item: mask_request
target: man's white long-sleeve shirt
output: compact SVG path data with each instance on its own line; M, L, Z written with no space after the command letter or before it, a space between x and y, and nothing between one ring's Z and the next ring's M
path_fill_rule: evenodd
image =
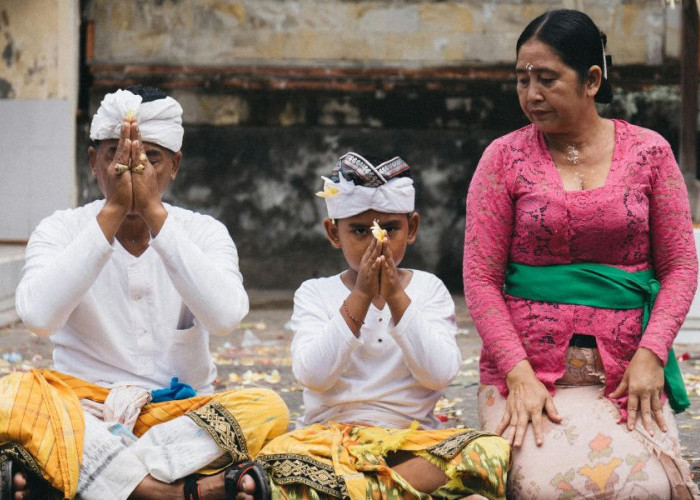
M28 328L37 333L50 336L54 344L54 369L106 387L131 384L150 389L168 387L173 376L195 388L199 392L211 392L216 370L209 351L209 332L219 335L230 333L248 312L248 299L243 287L236 248L224 225L211 217L165 204L168 215L158 235L151 240L149 248L138 258L130 254L115 240L110 246L95 218L105 203L102 199L78 208L56 212L42 221L32 234L27 247L24 272L16 293L16 310Z
M433 410L444 389L457 374L461 363L460 351L455 339L456 331L454 303L443 283L431 273L413 270L413 276L405 291L412 301L397 325L393 323L388 305L381 310L371 304L358 337L354 335L338 310L351 291L342 282L339 275L305 281L296 292L291 326L294 332L291 350L294 375L304 387L305 414L299 423L303 425L333 421L399 428L408 426L416 419L423 428L439 428L440 424L433 414Z

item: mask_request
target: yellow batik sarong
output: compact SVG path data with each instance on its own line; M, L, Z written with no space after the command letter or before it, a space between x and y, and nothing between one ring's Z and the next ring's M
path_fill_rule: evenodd
M409 429L391 429L330 422L326 424L315 424L288 433L274 439L263 448L257 459L265 464L273 483L273 499L308 499L317 500L327 498L386 500L401 499L458 498L477 493L489 498L505 498L505 485L510 462L510 447L505 439L488 433L465 429L419 430L415 426ZM448 478L447 483L429 496L418 491L386 464L386 455L394 451L406 451L426 459L441 469Z
M18 460L26 470L44 479L67 498L72 498L76 495L82 452L84 427L83 414L80 399L89 399L103 404L110 390L65 374L49 370L32 370L31 372L11 374L0 379L0 463L8 459ZM185 414L208 432L220 448L230 456L230 464L254 458L266 442L287 430L289 418L288 409L280 397L272 391L265 389L246 389L179 400L147 404L143 408L134 428L134 434L140 436L152 427ZM208 474L215 471L201 471Z

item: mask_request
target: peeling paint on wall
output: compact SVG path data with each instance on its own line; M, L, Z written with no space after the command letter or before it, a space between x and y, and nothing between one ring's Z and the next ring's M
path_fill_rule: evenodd
M14 46L12 41L8 41L4 48L2 52L2 58L7 66L10 67L12 66L14 58Z
M9 81L0 78L0 99L10 99L15 97L14 89Z
M7 81L13 90L12 96L7 96L17 99L42 99L63 98L73 101L77 95L78 27L78 16L77 0L28 0L4 2L0 1L0 79Z

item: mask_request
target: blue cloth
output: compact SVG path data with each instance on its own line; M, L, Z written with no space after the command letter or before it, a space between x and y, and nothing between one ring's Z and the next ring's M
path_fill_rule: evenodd
M152 402L160 402L184 399L196 396L196 392L190 385L178 382L178 377L172 377L169 388L157 389L151 391L152 397Z

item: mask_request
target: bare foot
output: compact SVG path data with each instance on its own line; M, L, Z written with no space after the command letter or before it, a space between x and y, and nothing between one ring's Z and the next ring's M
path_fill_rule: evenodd
M255 482L251 476L247 475L241 479L240 483L240 487L243 491L239 492L236 496L236 500L253 500L255 492L256 486Z
M30 498L31 492L28 486L28 481L25 472L18 472L13 475L13 488L15 492L13 496L13 500L21 500Z

